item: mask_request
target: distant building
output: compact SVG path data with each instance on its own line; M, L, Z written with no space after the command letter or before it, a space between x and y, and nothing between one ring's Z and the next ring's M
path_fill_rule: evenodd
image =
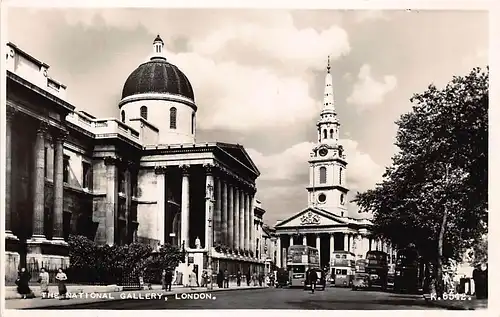
M391 262L396 251L389 244L373 237L370 231L371 223L368 217L356 218L348 214L348 204L347 195L349 188L346 181L347 165L347 158L343 146L339 143L340 125L335 108L330 65L328 64L325 80L324 101L323 107L316 125L318 138L316 146L312 150L309 161L309 173L310 177L308 190L308 207L285 220L279 221L275 226L277 250L276 262L279 267L286 267L286 253L289 246L297 244L309 245L319 249L321 266L325 267L330 263L332 252L339 250L344 250L354 253L357 258L363 258L368 250L382 250L392 255L390 258Z
M18 267L44 266L51 269L68 265L68 235L73 234L83 235L100 244L127 244L133 242L147 243L155 247L168 242L187 250L186 261L177 269L187 274L197 264L200 275L203 268L208 268L208 255L212 256L212 269L249 270L263 271L264 263L259 256L260 247L258 235L263 212L255 206L256 180L260 173L242 145L217 142L196 144L196 118L197 108L192 87L188 79L177 66L169 63L163 52L164 43L159 36L153 41L153 55L130 74L123 87L122 98L118 105L120 118L97 118L85 112L76 110L65 98L66 87L49 76L48 65L31 56L12 43L7 44L7 148L6 221L6 277L14 280Z

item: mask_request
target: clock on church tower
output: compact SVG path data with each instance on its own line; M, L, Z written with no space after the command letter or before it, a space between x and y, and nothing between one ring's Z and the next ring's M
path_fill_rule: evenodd
M332 77L330 73L330 67L328 64L325 80L325 84L324 105L317 122L318 140L317 145L313 148L309 162L310 176L309 186L307 187L308 195L309 207L317 207L342 217L347 217L347 196L348 190L346 182L346 171L347 163L343 148L339 143L339 130L340 124L335 110L332 83Z

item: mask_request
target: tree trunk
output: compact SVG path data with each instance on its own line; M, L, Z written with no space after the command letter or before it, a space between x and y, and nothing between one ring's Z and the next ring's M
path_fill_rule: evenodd
M444 209L444 213L439 233L438 242L438 252L437 265L436 272L437 274L435 282L436 284L435 286L438 297L442 297L444 291L443 278L443 248L444 236L446 228L447 218L447 206L445 202Z

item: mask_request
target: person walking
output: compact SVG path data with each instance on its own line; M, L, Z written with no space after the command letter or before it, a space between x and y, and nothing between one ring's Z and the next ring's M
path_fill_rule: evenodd
M166 270L165 279L165 290L167 291L171 291L172 283L173 279L173 275L171 270L169 269L170 270Z
M473 277L475 288L476 299L487 299L488 297L488 275L487 264L483 263L483 264L477 266L473 271Z
M217 284L219 288L223 288L224 276L223 271L220 269L217 275Z
M34 297L32 292L29 286L29 282L31 279L31 275L23 266L18 273L18 276L15 282L17 286L17 290L23 299L25 299L29 297Z
M165 269L162 270L161 282L162 286L162 290L165 290L166 288L166 273L167 273Z
M189 287L193 290L195 289L197 284L196 277L196 273L193 271L191 271L189 275Z
M229 273L227 269L224 272L224 288L229 288Z
M44 268L41 268L41 272L39 276L38 282L40 283L40 287L42 296L42 299L48 298L49 288L48 290L49 282L49 276L48 272L46 272Z
M203 270L202 277L202 283L201 287L208 287L208 274L206 270Z
M251 275L250 268L247 272L246 277L247 286L250 286L251 280Z
M252 278L253 282L253 286L257 286L258 281L257 278L257 274L258 273L254 272Z
M67 275L63 272L62 268L59 268L56 277L57 282L58 280L58 286L59 296L61 300L63 299L67 299L66 294L67 294L67 290L66 285Z
M237 280L237 286L241 286L241 281L242 275L239 269L236 276Z
M314 294L315 290L318 277L316 271L314 270L310 270L309 275L309 281L311 285L312 294L313 292Z

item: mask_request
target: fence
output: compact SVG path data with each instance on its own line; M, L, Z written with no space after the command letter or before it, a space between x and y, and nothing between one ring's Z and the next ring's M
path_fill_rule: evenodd
M161 270L157 269L148 269L140 274L131 272L122 268L113 268L109 269L105 268L98 269L94 268L89 268L69 267L64 269L63 269L69 279L65 282L69 284L92 285L118 285L128 289L136 289L142 286L141 285L140 278L142 277L143 283L159 284L161 281ZM49 266L45 266L43 263L29 263L27 266L27 270L31 275L31 283L37 283L42 267L49 275L49 282L54 283L58 282L55 278L59 270L55 268L50 268L44 269Z

